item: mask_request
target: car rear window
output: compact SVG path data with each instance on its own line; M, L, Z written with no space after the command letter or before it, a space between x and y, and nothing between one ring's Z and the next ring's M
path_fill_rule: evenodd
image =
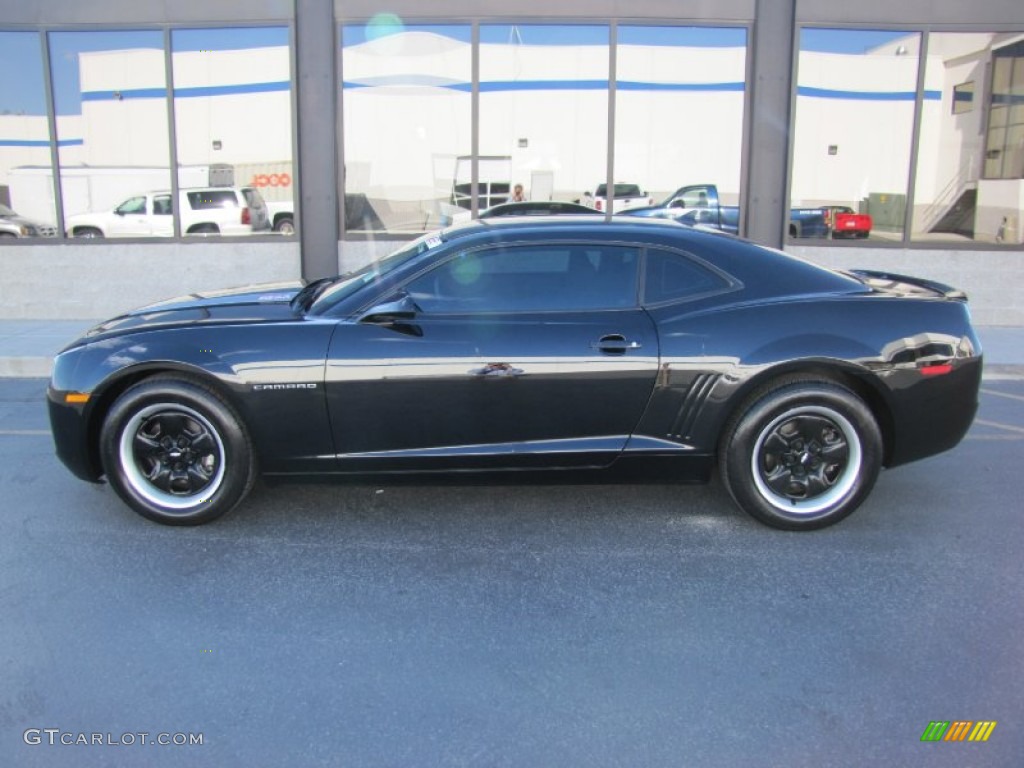
M657 250L652 250L647 253L644 286L644 304L655 304L683 299L728 287L729 283L722 277L701 266L681 254Z
M249 207L258 208L264 206L264 201L258 189L245 187L247 188L242 188L242 192Z
M614 184L614 195L617 198L632 197L640 197L644 195L637 184ZM601 197L606 196L607 188L607 184L602 184L597 187L596 196Z
M187 198L192 209L197 210L229 208L238 208L238 200L233 190L202 190L204 191L187 192Z

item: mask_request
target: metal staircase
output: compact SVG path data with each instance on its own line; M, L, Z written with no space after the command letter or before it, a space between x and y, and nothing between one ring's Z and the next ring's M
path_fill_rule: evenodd
M975 214L977 203L977 188L973 186L963 190L953 203L930 229L929 231L935 233L951 233L974 239L974 230Z

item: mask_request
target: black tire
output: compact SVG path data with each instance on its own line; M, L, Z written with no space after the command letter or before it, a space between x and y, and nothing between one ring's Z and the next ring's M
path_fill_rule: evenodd
M200 382L173 375L159 375L145 380L128 389L117 399L104 420L100 435L100 456L109 483L119 496L138 513L151 520L168 525L196 525L212 521L234 508L250 490L256 475L255 457L250 438L237 414L221 396Z
M880 471L883 450L880 429L866 404L849 389L831 381L807 378L787 378L761 390L748 400L727 425L719 450L719 468L724 485L741 508L765 524L786 530L811 530L835 524L854 511L870 493Z
M101 230L93 227L78 227L73 232L73 236L79 238L87 238L92 239L99 238L103 238L104 236Z
M293 219L290 217L281 217L274 223L274 231L286 236L290 236L295 234L295 229Z

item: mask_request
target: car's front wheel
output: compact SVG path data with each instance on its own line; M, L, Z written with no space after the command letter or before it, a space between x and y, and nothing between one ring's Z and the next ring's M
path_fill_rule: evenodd
M831 381L798 378L785 380L758 392L727 425L718 455L722 480L739 506L759 520L774 527L793 530L809 530L834 524L854 511L868 495L877 478L882 462L882 437L878 426L867 404L849 389Z
M117 399L104 420L100 436L100 454L108 481L121 498L138 513L157 522L173 525L196 525L218 518L236 506L250 489L255 477L255 458L249 437L240 419L227 402L211 389L196 381L162 374L130 387Z

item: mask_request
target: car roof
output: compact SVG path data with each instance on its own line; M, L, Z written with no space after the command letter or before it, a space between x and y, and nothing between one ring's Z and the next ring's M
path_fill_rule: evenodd
M670 219L624 216L614 216L609 222L604 214L596 212L592 215L580 214L571 216L557 215L544 216L532 215L519 217L515 216L505 216L461 222L441 231L446 240L484 233L511 232L546 234L556 234L577 232L582 235L591 234L647 233L645 234L692 231L691 229Z
M449 244L466 240L468 246L503 240L579 239L606 242L610 240L666 246L695 254L753 289L750 296L762 295L844 291L864 287L852 278L793 255L720 232L699 229L668 219L617 215L608 220L602 214L582 215L568 216L497 217L460 223L441 231L439 236Z
M563 201L518 201L497 204L489 207L480 212L480 218L489 218L493 216L513 216L520 212L524 215L529 215L535 217L545 215L545 211L553 215L557 213L562 214L568 213L579 214L595 213L595 209L578 203Z
M201 191L241 191L250 187L240 187L220 186L208 187L179 187L179 193ZM135 195L136 196L141 196L145 194L171 194L171 189L157 189Z

